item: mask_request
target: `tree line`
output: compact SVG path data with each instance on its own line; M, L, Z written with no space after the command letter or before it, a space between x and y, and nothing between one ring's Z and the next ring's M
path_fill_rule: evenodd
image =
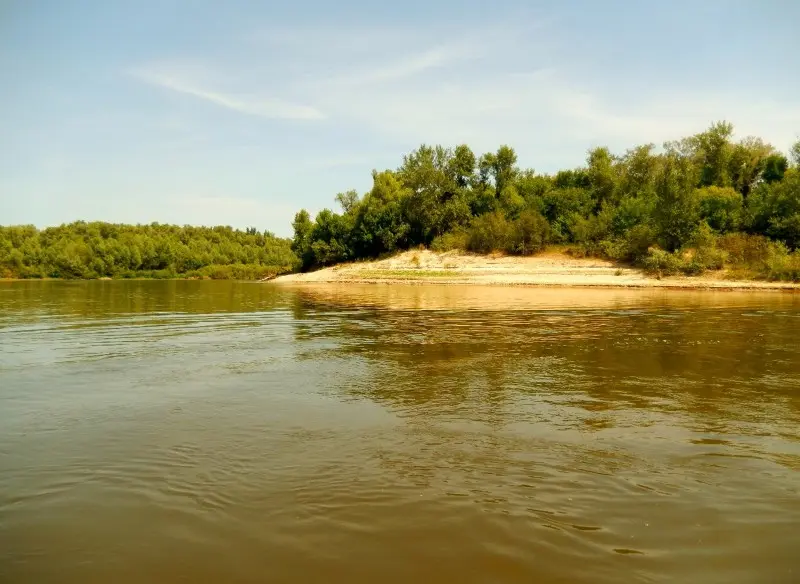
M733 125L718 121L702 132L671 143L638 145L619 155L602 146L589 151L584 165L547 175L519 167L515 150L505 145L478 157L467 144L451 148L423 145L406 155L396 170L372 171L372 188L362 195L353 190L336 195L341 212L324 209L313 218L303 209L294 216L292 240L250 228L244 231L222 226L127 225L84 221L39 230L32 226L0 227L0 278L197 277L255 279L299 269L307 270L423 246L439 251L455 249L484 253L534 254L549 245L559 245L572 254L597 256L632 263L659 274L694 273L725 267L749 277L800 280L800 140L787 156L757 137L733 140Z
M40 230L33 226L0 227L0 278L125 278L140 277L163 278L186 277L225 279L256 279L291 271L297 267L297 258L290 247L290 240L251 228L244 231L225 226L203 227L164 225L155 223L148 225L130 225L81 221Z
M701 133L663 144L662 149L646 143L616 155L603 146L589 150L585 165L546 175L518 167L516 151L506 145L478 157L466 144L452 148L424 145L406 155L396 170L372 171L373 187L363 196L352 190L335 196L342 212L325 209L312 218L305 209L295 214L292 247L304 270L381 255L418 246L439 250L460 249L483 253L533 254L550 244L564 244L570 252L629 262L659 273L697 273L725 265L746 269L753 277L800 279L800 237L800 141L793 146L788 157L761 139L750 136L735 142L731 123L718 121Z

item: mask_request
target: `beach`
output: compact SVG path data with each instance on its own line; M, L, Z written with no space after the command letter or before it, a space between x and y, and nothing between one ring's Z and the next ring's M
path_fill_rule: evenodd
M684 276L656 277L635 268L596 258L577 258L558 251L545 252L535 256L479 255L453 251L441 253L424 250L411 250L385 259L342 264L310 272L281 276L271 281L278 284L348 283L421 283L515 286L647 288L758 290L799 290L800 286L795 283L734 279L724 270L691 277Z

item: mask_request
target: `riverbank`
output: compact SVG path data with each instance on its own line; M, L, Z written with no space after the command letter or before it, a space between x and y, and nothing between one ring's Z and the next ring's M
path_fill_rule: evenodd
M404 252L387 259L339 265L307 273L280 276L271 281L277 284L352 283L366 284L381 283L421 283L517 286L652 288L754 290L800 290L800 285L795 283L734 279L724 270L691 277L679 276L657 278L635 268L600 259L572 257L560 252L547 252L531 257L468 254L454 251L441 253L424 250Z

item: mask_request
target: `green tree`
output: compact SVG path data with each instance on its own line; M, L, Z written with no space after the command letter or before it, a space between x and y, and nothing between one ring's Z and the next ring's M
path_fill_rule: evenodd
M760 184L751 194L747 202L747 207L751 220L750 228L754 232L782 241L792 248L800 248L800 169L792 169L787 171L782 181Z
M509 239L506 250L511 253L526 255L533 254L542 250L550 240L550 226L546 219L539 213L533 210L526 210L521 213L519 217L511 226L509 235Z
M497 195L500 196L506 187L511 185L518 173L517 162L517 155L512 147L504 145L499 147L494 157L493 173Z
M729 171L730 163L733 151L730 139L733 133L733 125L725 121L714 123L706 132L699 134L695 137L696 151L700 164L700 186L707 186L713 185L722 187L729 186L731 182Z
M655 178L658 167L658 158L651 153L656 146L650 143L627 151L620 161L620 173L618 189L620 194L620 199L624 197L646 197L653 193Z
M589 188L598 210L607 202L616 202L615 194L618 178L614 158L608 148L603 147L599 147L589 151L587 162L587 168L586 172L589 183Z
M765 163L774 150L770 145L755 137L748 137L733 146L729 163L729 174L732 186L746 198L764 171Z
M792 146L790 150L790 157L795 167L800 167L800 140L797 140Z
M345 213L349 213L354 211L358 205L360 201L358 193L356 190L350 190L336 195L335 199L340 205Z
M353 231L353 244L356 255L364 257L373 256L392 251L406 246L410 227L403 215L403 202L409 196L409 191L398 179L395 173L389 170L380 173L373 171L373 187L359 207Z
M655 186L656 201L654 209L654 222L664 247L670 252L679 248L691 238L699 223L700 213L697 195L694 186L697 182L696 172L688 158L672 152L665 155L662 167L656 179Z
M472 150L466 145L462 144L455 148L453 155L449 162L449 173L454 181L460 188L464 189L474 184L476 180L475 172L476 166L476 157Z
M553 241L562 242L572 240L572 226L585 217L589 216L595 206L589 191L582 188L571 187L554 189L545 193L542 200L542 212L551 224Z
M733 126L729 122L721 121L712 124L709 129L703 132L676 142L670 142L664 145L668 153L680 156L692 162L698 169L698 186L718 186L723 187L731 185L730 170L731 160L733 153L733 146L730 140L733 134Z
M437 236L445 232L450 228L452 214L446 211L450 201L464 195L464 188L459 185L459 177L464 179L466 175L459 175L458 172L467 172L469 163L469 154L462 148L460 152L461 162L456 162L452 151L441 146L432 147L424 145L404 157L403 163L397 172L397 176L402 184L409 190L402 203L403 213L409 225L408 240L410 244L429 244Z
M324 209L317 214L311 237L311 266L327 266L353 259L355 255L350 244L352 229L352 216L337 214L328 209Z
M785 174L789 166L787 158L780 154L773 154L764 159L762 177L765 182L770 183L777 182L783 180Z
M723 188L712 186L699 189L697 193L701 219L705 220L710 227L719 233L726 233L738 230L742 224L744 199L741 193L730 187Z
M291 249L301 260L303 267L307 267L313 264L313 255L311 247L314 225L307 210L303 209L296 214L292 224L294 233Z
M496 251L502 251L508 248L511 236L511 226L505 217L501 212L497 211L492 213L488 213L476 218L469 229L467 244L469 250L480 253L488 253Z
M47 277L78 278L150 276L157 277L194 277L207 276L213 271L219 275L221 267L228 277L257 277L289 271L295 267L297 260L290 247L291 242L251 227L243 231L224 226L210 228L153 224L147 225L128 225L81 221L37 231L34 227L0 227L0 273L16 277L30 278Z
M509 146L503 145L498 148L497 153L488 153L483 155L479 162L479 182L484 185L493 184L495 197L499 198L504 189L512 184L518 173L516 152Z

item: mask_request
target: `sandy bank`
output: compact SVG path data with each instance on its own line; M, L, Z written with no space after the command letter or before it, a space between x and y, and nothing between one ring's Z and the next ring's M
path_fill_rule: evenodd
M422 283L520 286L659 288L700 289L748 289L769 290L773 289L800 290L800 284L727 279L724 271L697 277L671 277L659 279L647 275L640 270L618 265L604 260L575 258L559 253L550 252L531 257L489 256L452 252L440 253L421 250L405 252L384 260L343 264L309 273L281 276L271 282L279 284L332 283Z

